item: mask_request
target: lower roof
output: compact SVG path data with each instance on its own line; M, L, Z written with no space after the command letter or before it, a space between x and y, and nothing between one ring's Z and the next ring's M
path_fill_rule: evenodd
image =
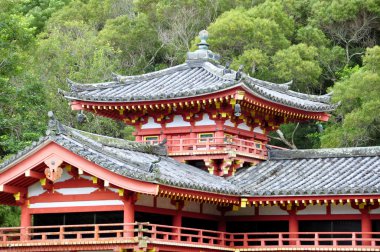
M365 147L326 149L304 150L271 150L269 160L258 165L239 171L235 176L228 179L231 183L238 185L241 190L250 195L325 195L380 194L380 146L375 147Z
M205 171L192 166L181 163L167 156L163 146L153 146L94 134L78 130L62 125L53 118L49 123L49 135L11 158L0 165L0 177L4 171L11 168L26 157L31 155L45 144L52 141L70 151L110 171L123 176L141 181L174 187L228 195L253 197L257 196L316 195L347 195L380 194L380 147L368 147L310 150L270 150L269 155L269 160L252 167L240 169L235 176L227 178L212 175Z

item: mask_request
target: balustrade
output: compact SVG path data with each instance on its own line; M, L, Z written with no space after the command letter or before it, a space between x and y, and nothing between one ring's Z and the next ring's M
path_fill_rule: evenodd
M145 239L152 243L160 241L177 243L180 242L181 246L193 245L204 246L215 246L223 248L234 248L238 249L245 248L279 247L284 248L288 247L321 248L329 247L334 248L340 247L345 248L358 248L363 247L380 248L380 232L300 232L292 233L288 232L278 233L232 233L172 226L160 225L145 223L132 223L130 224L106 224L84 225L50 226L38 226L22 228L0 228L0 247L6 247L17 242L17 246L22 246L22 244L38 243L42 241L55 243L58 241L68 243L71 241L108 241L111 243L117 240L121 241L129 240L132 242L138 239Z
M199 153L206 153L210 154L215 153L226 153L232 151L238 152L245 155L260 156L264 157L267 156L267 151L265 147L260 143L235 137L225 137L221 138L215 137L210 138L190 138L168 139L167 142L167 146L169 155L178 155L182 154L189 155L193 155ZM142 141L148 144L152 144L152 141Z

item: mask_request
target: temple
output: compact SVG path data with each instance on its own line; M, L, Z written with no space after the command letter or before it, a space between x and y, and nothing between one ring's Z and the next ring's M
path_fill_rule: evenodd
M21 207L21 222L19 227L0 228L0 251L260 251L380 251L380 147L371 147L307 150L285 150L268 144L268 133L289 122L327 121L330 113L338 104L330 104L330 95L314 96L290 91L291 83L277 84L255 79L243 73L218 64L219 56L208 49L207 32L202 31L198 50L189 53L184 64L155 72L136 76L115 75L113 81L104 83L78 84L68 79L69 91L59 90L69 101L73 110L85 111L118 120L135 127L135 142L95 134L72 128L57 120L50 111L48 129L44 137L0 165L0 204Z

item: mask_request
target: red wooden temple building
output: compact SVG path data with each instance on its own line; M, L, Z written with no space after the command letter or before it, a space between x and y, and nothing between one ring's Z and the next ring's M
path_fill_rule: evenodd
M55 119L53 113L49 112L49 128L45 137L0 165L0 204L21 206L21 227L0 228L0 251L380 251L380 147L304 150L286 150L269 146L267 134L286 122L327 121L335 105L330 103L330 97L301 94L290 90L291 83L276 84L256 79L218 64L219 56L208 49L207 32L202 32L198 51L188 53L186 62L181 65L139 76L115 76L112 82L91 84L80 84L69 81L70 91L60 91L70 101L72 110L82 110L124 122L135 127L135 142L98 135L68 127Z

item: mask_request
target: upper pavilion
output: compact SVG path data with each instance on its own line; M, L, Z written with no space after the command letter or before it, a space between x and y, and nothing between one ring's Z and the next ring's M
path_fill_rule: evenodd
M201 41L196 51L187 53L186 63L151 73L132 76L115 75L113 81L101 83L81 84L68 80L70 91L61 91L66 98L70 100L72 109L89 111L95 114L119 120L135 127L136 141L156 144L163 141L167 144L168 155L178 160L201 168L208 169L210 173L218 175L233 175L237 168L254 165L267 158L266 145L268 141L267 133L277 129L281 124L291 122L303 122L311 120L327 121L330 115L328 113L336 108L338 104L330 104L330 95L310 95L296 92L289 89L292 82L277 84L253 78L239 70L235 71L218 64L220 56L209 50L206 40L209 35L204 30L200 34Z

